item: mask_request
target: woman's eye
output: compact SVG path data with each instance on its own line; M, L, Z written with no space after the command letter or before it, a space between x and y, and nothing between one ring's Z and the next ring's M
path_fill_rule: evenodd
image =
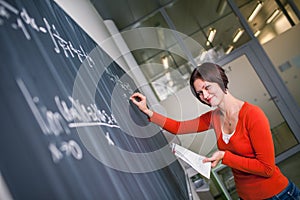
M209 90L210 86L211 85L209 85L204 88L207 90Z
M201 91L199 91L195 93L198 95L198 96L203 94L203 92Z

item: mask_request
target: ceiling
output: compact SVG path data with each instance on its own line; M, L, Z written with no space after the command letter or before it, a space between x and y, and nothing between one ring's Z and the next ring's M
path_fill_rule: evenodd
M231 46L236 48L244 44L251 39L245 32L237 42L233 43L233 37L237 30L242 27L239 20L232 11L226 0L90 0L104 21L108 19L113 20L120 32L133 29L133 28L150 27L166 28L167 29L174 28L175 30L188 36L196 41L207 51L213 50L217 57L224 56L227 50ZM188 63L188 60L164 50L158 49L140 49L132 52L138 64L142 65L146 63L162 63L162 58L166 56L170 58L169 63L171 69L179 69L182 73L182 77L173 77L174 80L177 86L181 84L186 85L186 80L179 80L192 70ZM253 21L248 23L253 31L253 32L264 29L272 32L271 24L266 24L266 20L273 12L276 8L281 7L273 0L263 0L263 7ZM157 67L146 65L140 67L150 83L166 75L169 70L161 66ZM238 6L243 16L247 19L256 6L259 1L253 0L235 0L236 5ZM208 33L211 28L216 29L216 34L214 40L207 46ZM166 41L169 37L169 35L158 34L155 40L160 41ZM281 0L282 5L286 5L285 1ZM201 56L201 52L195 52ZM195 56L192 51L193 57Z

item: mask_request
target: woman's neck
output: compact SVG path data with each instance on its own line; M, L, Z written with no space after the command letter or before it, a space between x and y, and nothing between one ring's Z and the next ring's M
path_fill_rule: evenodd
M218 106L220 110L224 116L230 116L238 112L241 108L244 102L238 99L233 96L227 91L227 94L225 94L223 99L219 105L220 106Z

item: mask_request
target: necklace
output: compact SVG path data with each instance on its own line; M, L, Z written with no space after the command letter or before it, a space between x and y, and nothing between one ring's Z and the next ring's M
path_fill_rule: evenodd
M223 114L224 125L225 124L226 124L230 127L234 124L236 120L234 115L237 113L235 112L233 113L231 114L233 115L226 116L226 114Z
M238 104L234 104L237 105L233 107L226 112L226 110L222 110L224 111L220 113L223 115L223 121L224 119L223 123L228 125L228 127L230 127L235 126L238 120L238 116L241 109L244 103L245 102L239 101ZM230 111L231 109L231 113ZM229 114L226 114L227 113Z
M232 125L230 121L227 122L230 127Z
M224 123L227 123L230 127L232 124L231 122L230 119L224 117Z

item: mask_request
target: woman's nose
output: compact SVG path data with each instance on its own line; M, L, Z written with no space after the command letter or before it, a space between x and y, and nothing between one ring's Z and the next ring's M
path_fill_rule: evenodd
M209 94L207 90L203 90L202 93L203 91L203 98L206 99L207 98Z

